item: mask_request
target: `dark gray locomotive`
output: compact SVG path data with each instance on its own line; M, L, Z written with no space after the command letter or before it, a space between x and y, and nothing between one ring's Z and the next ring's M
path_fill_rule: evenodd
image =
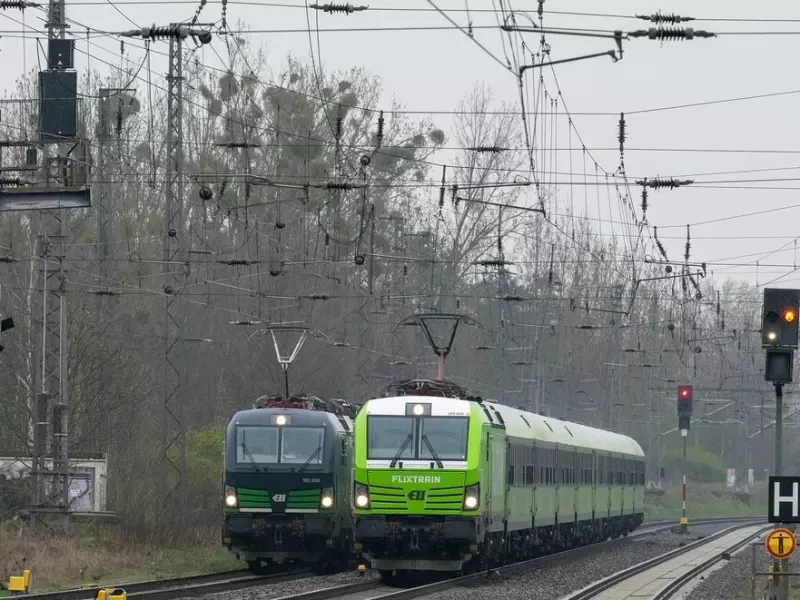
M353 418L358 407L343 402L302 395L285 400L278 397L260 397L253 409L236 413L228 425L225 446L223 544L258 573L272 572L281 566L312 565L317 571L328 572L344 567L352 554L352 534L353 520L351 506L352 474Z

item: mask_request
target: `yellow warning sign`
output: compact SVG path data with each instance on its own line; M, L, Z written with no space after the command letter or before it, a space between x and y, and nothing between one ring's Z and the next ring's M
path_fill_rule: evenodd
M796 548L796 539L794 533L787 529L783 528L777 528L768 534L765 544L768 553L774 558L779 559L783 559L787 558L793 554Z

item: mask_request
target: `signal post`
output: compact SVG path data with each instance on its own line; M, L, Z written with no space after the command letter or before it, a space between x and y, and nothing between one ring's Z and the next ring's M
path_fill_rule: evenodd
M681 434L683 446L682 454L683 458L682 491L682 514L680 522L680 533L688 533L688 520L686 507L687 501L687 444L688 432L690 428L693 409L692 385L683 385L678 387L678 399L677 404L678 420L678 424Z
M798 313L800 309L800 290L788 289L766 288L764 292L762 323L762 346L766 351L765 379L773 383L775 388L776 408L775 435L774 478L780 478L782 471L782 457L783 385L792 383L794 351L798 348ZM768 596L770 600L789 600L789 576L778 576L772 578ZM775 559L773 573L789 573L788 558ZM773 484L771 480L770 493Z

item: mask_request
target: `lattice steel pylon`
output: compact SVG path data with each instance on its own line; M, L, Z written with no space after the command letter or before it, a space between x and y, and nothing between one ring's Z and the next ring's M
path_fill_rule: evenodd
M189 276L188 231L184 222L184 197L183 106L183 41L190 36L199 44L210 43L212 36L206 25L194 27L173 23L166 27L147 27L122 33L126 37L140 37L148 40L169 39L166 151L167 159L165 182L165 233L163 247L163 260L166 273L164 288L165 296L165 365L164 380L161 482L165 508L182 518L188 513L188 470L186 452L186 405L184 379L184 350L181 345L185 314L179 296L184 290Z
M70 476L68 450L68 402L67 381L68 361L66 333L67 329L66 266L68 239L68 211L64 209L39 210L39 226L38 243L41 262L38 280L39 301L35 314L41 317L42 332L38 339L36 376L38 390L31 402L34 421L32 508L34 513L43 512L69 513L69 490ZM66 157L60 146L54 157L44 154L44 175L46 188L67 184L61 179L66 170ZM66 21L64 0L50 0L48 15L48 39L65 38ZM48 469L48 452L52 460L52 469Z
M166 294L165 313L164 427L162 445L162 489L166 495L164 507L175 507L182 516L188 507L188 471L186 453L186 443L185 402L182 396L183 372L181 338L184 315L177 295L184 290L188 276L187 236L184 224L184 168L183 139L183 40L178 36L169 36L169 56L166 151L167 159L165 190L165 234L163 250L163 258L167 274L164 290ZM178 451L178 457L172 455L173 447Z

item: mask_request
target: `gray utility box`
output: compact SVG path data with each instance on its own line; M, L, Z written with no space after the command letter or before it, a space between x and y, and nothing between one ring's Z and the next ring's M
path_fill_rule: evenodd
M63 139L67 141L76 137L77 131L77 71L52 70L39 72L39 87L40 109L39 128L42 139L52 141Z

